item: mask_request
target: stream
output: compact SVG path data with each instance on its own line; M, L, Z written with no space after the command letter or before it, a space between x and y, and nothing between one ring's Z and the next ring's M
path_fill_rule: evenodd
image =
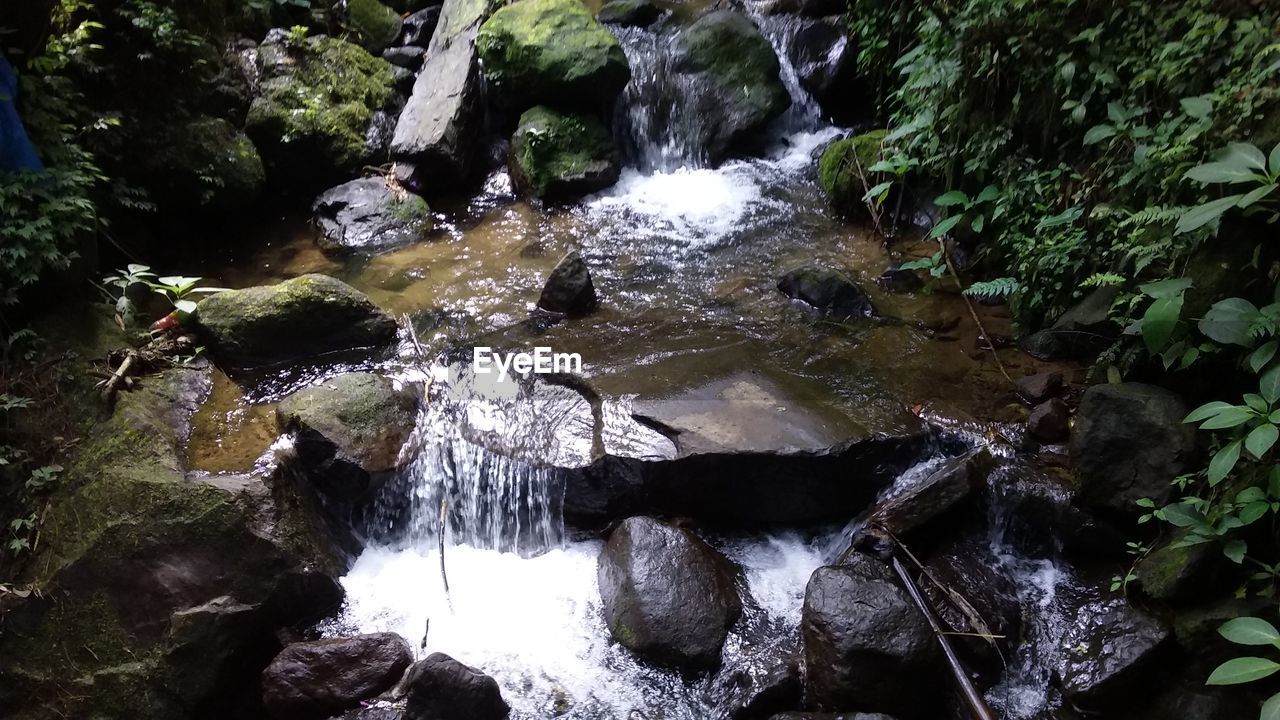
M545 276L567 249L580 251L591 269L603 307L590 317L540 329L538 344L582 354L584 373L602 396L619 401L662 397L747 373L775 393L752 406L765 422L788 424L792 415L835 437L908 431L926 420L951 440L933 443L894 483L910 483L946 458L1021 430L978 424L973 418L1005 417L1003 380L988 364L959 297L950 293L891 295L873 281L887 263L886 249L868 230L833 217L814 178L817 151L846 130L825 123L786 59L793 20L760 18L762 30L778 51L793 107L774 124L764 155L709 167L682 129L680 93L665 66L669 30L618 29L634 74L614 118L628 164L616 186L567 208L547 209L516 199L505 171L494 172L477 196L435 206L435 229L428 241L371 257L331 259L318 252L304 218L286 216L259 229L251 252L212 258L202 272L236 288L312 272L332 273L367 293L378 304L408 319L423 346L440 349L467 337L517 344ZM721 671L695 678L642 663L610 638L601 615L596 566L602 540L564 519L565 480L555 467L490 451L459 429L465 423L499 422L516 435L527 421L517 396L492 407L467 396L437 403L430 394L419 415L408 465L385 489L363 532L367 543L343 581L348 600L342 614L321 628L328 635L391 630L405 636L420 655L442 651L497 678L515 718L652 719L683 720L723 717L734 674L759 674L781 649L796 648L805 586L811 572L844 552L855 525L834 524L711 532L707 539L741 567L745 612L727 641ZM1076 581L1054 552L1031 553L1015 537L1006 496L992 492L983 503L981 560L1017 589L1023 629L987 699L1006 720L1049 718L1058 701L1050 679L1065 622L1060 601ZM273 442L272 404L290 391L356 366L329 363L277 372L240 390L223 377L196 419L191 450L193 468L211 473L244 471ZM841 324L816 320L774 289L777 276L800 263L840 265L863 284L890 323ZM405 381L446 380L450 368L416 359L408 348L378 369ZM997 452L994 474L1041 482L1035 462L1008 450ZM1007 310L982 308L987 329L1010 333ZM439 512L446 498L445 558L448 592L441 572ZM540 418L553 437L529 441L557 443L555 418Z

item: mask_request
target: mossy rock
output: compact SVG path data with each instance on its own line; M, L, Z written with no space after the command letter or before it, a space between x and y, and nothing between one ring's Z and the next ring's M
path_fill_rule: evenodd
M819 162L818 177L819 183L834 208L841 212L850 213L864 207L862 199L868 189L862 179L870 167L880 160L882 147L887 130L875 130L831 143L824 151Z
M393 97L395 79L391 64L354 44L326 36L316 36L296 44L274 32L272 37L259 50L262 77L259 93L249 109L245 130L263 155L269 178L277 184L295 185L303 189L317 188L357 173L370 157L365 137L375 112L388 106Z
M728 157L730 152L756 135L790 106L790 97L780 77L780 63L772 47L746 15L733 10L717 10L704 15L677 35L674 47L673 70L692 76L696 89L690 97L683 99L694 104L691 116L697 124L697 138L711 163L718 164Z
M198 210L220 211L233 210L255 201L262 191L265 181L265 169L259 153L248 137L225 120L208 117L197 117L187 122L154 132L150 149L140 160L140 166L149 179L145 185L151 189L152 199L165 211Z
M392 44L400 34L403 24L401 17L396 11L376 0L347 0L347 14L348 24L358 37L362 46L371 53L380 53Z
M572 200L616 183L620 172L611 134L599 120L592 116L561 113L545 106L537 106L524 113L511 140L509 164L513 181L518 189L525 194L549 200Z
M630 67L617 39L599 23L579 0L522 0L498 9L480 28L477 45L486 79L496 88L502 100L520 108L542 102L575 107L606 106L620 93L630 79Z
M334 352L385 348L395 337L397 326L392 317L376 306L362 293L337 279L323 275L309 274L270 286L260 286L218 293L201 301L196 312L196 326L219 363L233 369L294 361Z

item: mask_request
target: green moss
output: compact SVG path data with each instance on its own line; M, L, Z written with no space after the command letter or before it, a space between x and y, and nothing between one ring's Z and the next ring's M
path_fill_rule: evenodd
M331 169L354 171L361 165L365 151L365 134L374 112L385 106L392 96L394 79L391 65L353 44L325 36L315 36L302 46L289 48L294 63L284 64L278 74L263 81L260 95L250 108L246 128L261 149L279 164L285 155L292 154L295 162L317 162ZM310 153L318 154L318 158L302 157Z
M821 156L818 175L820 185L836 208L845 209L859 206L861 199L867 190L859 173L860 166L863 173L880 159L881 149L886 134L886 130L876 130L835 142L828 146Z
M744 15L731 11L717 11L704 16L681 32L678 38L679 52L678 67L682 70L708 74L719 87L720 92L743 113L760 117L771 117L784 111L790 101L785 89L779 80L780 64L770 44Z
M477 43L486 78L514 103L528 105L545 101L574 106L592 105L616 96L630 79L630 68L620 45L612 33L601 26L579 0L522 0L497 10L481 27Z
M550 197L588 192L606 186L616 180L617 173L612 138L606 127L595 117L562 113L545 106L536 106L522 115L511 145L512 167L517 184L526 192L538 197Z
M393 10L377 0L347 0L348 23L361 39L361 44L371 52L379 52L392 44L400 33L403 24L399 15Z

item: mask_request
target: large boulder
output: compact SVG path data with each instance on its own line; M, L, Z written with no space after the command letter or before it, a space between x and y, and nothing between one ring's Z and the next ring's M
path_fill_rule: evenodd
M1093 507L1132 514L1138 511L1137 500L1151 497L1157 505L1164 505L1172 495L1172 480L1190 469L1196 451L1194 426L1182 422L1189 409L1176 394L1155 386L1138 383L1095 385L1086 391L1080 404L1071 437L1071 455L1080 484L1080 498Z
M346 373L291 394L277 405L277 419L280 430L295 433L295 451L308 477L323 494L337 500L352 501L367 495L385 475L399 467L401 450L415 427L417 400L411 393L397 390L389 379L367 373Z
M846 565L820 568L813 573L806 588L802 619L802 634L807 673L807 702L814 709L830 711L855 709L916 717L942 694L923 690L943 683L937 674L938 650L927 621L896 581L890 568L868 556L856 553Z
M135 169L140 183L148 188L151 200L166 212L201 211L212 213L237 211L258 199L265 182L265 172L262 159L254 145L245 134L223 119L199 116L183 122L165 124L139 141L147 150L136 157Z
M210 388L207 372L179 369L146 378L137 389L119 394L112 416L92 428L80 443L45 511L37 552L21 581L35 591L24 599L5 596L5 632L0 637L0 676L6 711L33 720L73 717L259 717L258 675L280 648L277 633L286 628L313 624L340 607L343 591L335 579L341 565L311 517L268 487L269 477L188 477L183 469L191 416Z
M347 21L362 46L371 53L380 53L391 45L401 34L403 22L398 12L376 0L346 0Z
M516 107L525 107L540 103L593 109L608 108L630 79L630 67L617 39L597 22L588 9L578 0L523 0L498 9L480 28L478 48L486 77L503 101Z
M845 214L855 214L865 212L866 206L862 199L869 188L867 184L871 176L869 168L880 160L884 139L888 133L884 130L875 130L831 143L823 152L819 161L818 175L819 183L834 209Z
M337 279L325 275L309 274L270 286L258 286L214 294L201 301L196 312L196 328L209 346L217 361L232 368L244 368L298 360L336 351L383 348L395 338L397 323L363 294Z
M330 189L316 199L312 207L316 224L320 232L318 243L322 250L331 253L340 253L355 250L375 250L409 244L422 239L433 227L429 206L420 197L391 186L382 176L351 181Z
M1130 703L1157 687L1160 679L1157 665L1161 655L1168 647L1172 634L1164 623L1130 606L1125 598L1120 597L1088 603L1074 614L1074 623L1063 638L1061 656L1056 670L1064 693L1076 707L1093 712L1111 711Z
M862 86L857 67L857 46L850 36L843 15L800 22L788 47L789 56L802 87L807 90L828 117L843 125L849 125L869 114L871 110L870 95Z
M875 315L875 309L865 291L840 271L809 265L790 271L779 279L777 286L787 296L805 303L825 314L840 319L855 317L870 317Z
M435 653L412 666L406 679L407 695L404 720L500 720L508 715L509 709L494 679L442 653Z
M511 142L508 160L513 183L524 194L553 201L572 200L607 187L616 182L621 172L610 131L595 116L567 114L539 105L523 113Z
M671 66L674 72L687 76L687 83L692 89L689 96L681 99L693 106L686 110L694 125L694 143L704 151L707 161L715 165L728 158L732 150L748 141L790 106L790 97L780 78L780 64L772 47L746 15L732 10L716 10L704 15L681 31L675 39Z
M397 683L413 660L411 648L405 639L394 633L376 633L349 637L332 638L291 644L278 654L262 674L264 705L272 717L281 720L320 720L359 706L361 701L377 696Z
M258 51L260 79L258 96L252 101L245 129L263 156L269 179L278 184L301 188L321 187L357 173L363 165L382 161L370 156L365 137L376 112L385 108L393 101L395 80L391 64L356 45L332 37L316 36L299 43L282 33L273 33Z
M719 662L721 650L730 628L741 614L741 602L735 586L734 570L725 558L687 529L674 527L646 517L633 517L622 522L612 533L599 558L598 576L604 615L613 638L631 650L659 662L694 668L712 666Z
M538 307L546 311L572 317L582 316L590 313L596 308L597 298L590 272L585 262L576 251L571 251L560 260L553 270L539 298Z
M401 162L401 177L414 188L426 191L449 188L480 176L488 139L483 131L485 110L484 89L476 48L476 40L480 26L498 4L495 0L445 0L421 69L408 100L400 116L390 148L392 156Z

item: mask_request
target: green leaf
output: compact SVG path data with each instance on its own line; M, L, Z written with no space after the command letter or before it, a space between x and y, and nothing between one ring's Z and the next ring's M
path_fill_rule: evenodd
M1274 339L1265 343L1250 354L1248 361L1250 367L1255 373L1261 371L1274 357L1280 345L1280 341Z
M1275 183L1272 183L1262 186L1244 195L1235 206L1238 208L1245 209L1257 203L1268 195L1275 191L1280 186Z
M1261 414L1265 414L1269 412L1269 405L1266 400L1259 395L1252 393L1248 393L1243 396L1246 405L1250 408Z
M1280 720L1280 693L1276 693L1263 703L1259 720Z
M1239 515L1240 521L1245 525L1251 524L1265 515L1270 509L1270 503L1265 501L1256 501L1245 504L1240 510Z
M1061 213L1042 220L1037 224L1036 229L1041 230L1073 223L1083 215L1083 207L1077 206L1069 209Z
M1247 543L1239 539L1234 539L1225 543L1223 547L1223 554L1232 561L1237 564L1242 564L1244 558L1247 551Z
M1192 286L1192 280L1189 278L1173 278L1140 285L1139 288L1143 293L1153 298L1169 298L1179 295Z
M1206 682L1207 685L1229 685L1246 683L1270 676L1280 669L1280 664L1264 658L1254 657L1242 657L1227 661L1214 670Z
M978 204L992 201L999 197L1000 193L999 189L993 185L988 185L982 190L974 200L973 203Z
M981 233L985 225L985 215L979 214L971 221L971 227L975 233Z
M1184 175L1184 179L1190 179L1203 184L1222 184L1253 183L1261 181L1265 181L1265 177L1259 175L1247 167L1226 162L1212 162L1197 166L1187 171Z
M1278 144L1271 150L1269 158L1269 174L1274 177L1280 177L1280 143L1276 143Z
M1261 317L1260 311L1250 302L1241 298L1228 298L1214 304L1200 321L1197 328L1206 336L1220 343L1241 345L1247 347L1252 344L1253 338L1250 329L1254 322Z
M1154 300L1144 314L1142 324L1142 334L1145 345L1150 352L1157 353L1166 346L1176 327L1183 305L1184 299L1183 295L1179 294L1172 297L1164 297Z
M1187 415L1183 420L1184 423L1194 423L1202 421L1215 416L1225 410L1238 407L1238 406L1222 401L1213 401L1200 406Z
M954 190L943 194L935 200L935 205L942 207L947 207L957 205L967 205L969 201L968 196L964 193L958 190Z
M1246 143L1230 143L1224 161L1231 162L1258 169L1265 173L1267 160L1262 151L1252 144Z
M1185 528L1203 524L1205 520L1203 515L1192 506L1182 503L1167 505L1161 511L1165 520L1176 527Z
M1207 96L1181 98L1180 103L1184 111L1188 116L1198 120L1204 119L1208 117L1212 110L1212 104Z
M1212 430L1236 427L1243 424L1256 416L1253 411L1245 407L1235 406L1220 412L1200 425L1202 430Z
M1093 145L1116 135L1117 131L1115 127L1107 124L1103 124L1092 127L1085 134L1084 141L1084 145Z
M1242 197L1241 195L1234 195L1206 203L1195 207L1183 214L1179 219L1175 229L1176 235L1194 231L1216 220L1225 212L1235 206Z
M1242 443L1239 439L1230 443L1217 452L1210 461L1207 471L1207 478L1210 485L1215 486L1229 475L1239 459Z
M1280 365L1275 365L1264 371L1259 380L1259 389L1260 393L1267 402L1273 404L1280 400Z
M946 218L934 226L929 234L929 238L936 239L946 235L949 232L965 217L961 214Z

